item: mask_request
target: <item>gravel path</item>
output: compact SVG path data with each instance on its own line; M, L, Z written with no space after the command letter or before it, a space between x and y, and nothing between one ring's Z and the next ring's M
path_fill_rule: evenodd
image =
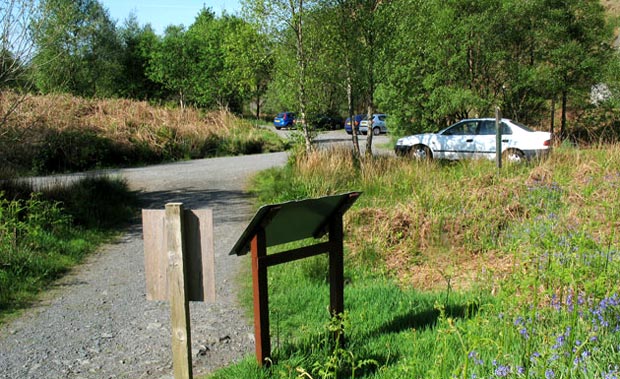
M40 303L9 324L0 327L0 378L12 379L33 378L39 379L76 378L172 378L169 304L162 302L146 302L141 226L136 224L114 243L104 246L82 265L56 284ZM236 288L234 280L245 259L227 255L252 215L251 202L244 189L248 176L260 170L285 163L287 153L278 153L239 157L210 159L115 171L115 175L125 177L132 189L139 190L147 208L162 209L167 202L181 201L187 209L210 208L214 210L217 289L218 300L215 304L191 303L192 333L192 352L195 374L206 373L253 353L254 346L251 322L242 313L236 301Z

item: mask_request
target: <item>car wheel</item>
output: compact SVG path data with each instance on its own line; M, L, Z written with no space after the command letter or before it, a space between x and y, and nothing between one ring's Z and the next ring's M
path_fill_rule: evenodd
M424 160L431 160L432 158L432 153L428 147L424 145L416 145L411 149L409 154L414 158L421 161Z
M521 163L524 161L525 157L524 153L520 150L516 149L509 149L505 151L504 151L502 155L504 161L508 162L509 163Z
M374 127L372 131L374 136L380 135L381 131L379 127Z
M277 127L276 125L275 129L278 130L282 129L280 128L282 127Z

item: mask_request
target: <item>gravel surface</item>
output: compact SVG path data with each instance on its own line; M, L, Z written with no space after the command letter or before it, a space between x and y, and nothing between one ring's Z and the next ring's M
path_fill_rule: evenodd
M170 313L168 303L147 301L145 291L143 244L141 226L138 221L119 240L103 247L83 264L57 283L41 302L17 319L0 327L0 378L12 379L31 378L172 378L171 354ZM237 303L235 278L246 257L228 256L229 252L252 216L251 200L244 190L247 178L256 171L286 163L286 153L200 160L111 172L127 179L131 188L139 191L146 208L162 209L167 202L179 201L191 209L210 208L214 210L217 300L214 304L192 303L190 308L192 328L192 355L195 374L206 373L254 353L253 327Z

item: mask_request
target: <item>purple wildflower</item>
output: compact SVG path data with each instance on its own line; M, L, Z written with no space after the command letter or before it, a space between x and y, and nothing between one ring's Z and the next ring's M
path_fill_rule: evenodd
M468 358L473 361L476 365L483 365L484 363L482 359L480 359L478 353L474 350L473 350L468 354Z
M500 365L496 368L495 372L495 376L498 377L504 377L508 376L511 372L511 370L510 366L504 365Z

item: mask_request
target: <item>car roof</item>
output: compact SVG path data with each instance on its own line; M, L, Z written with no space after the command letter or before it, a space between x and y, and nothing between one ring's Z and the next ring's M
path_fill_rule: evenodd
M459 122L468 121L493 121L497 120L493 117L487 117L483 118L469 118L460 120ZM500 121L505 121L512 122L512 120L507 118L501 118Z

